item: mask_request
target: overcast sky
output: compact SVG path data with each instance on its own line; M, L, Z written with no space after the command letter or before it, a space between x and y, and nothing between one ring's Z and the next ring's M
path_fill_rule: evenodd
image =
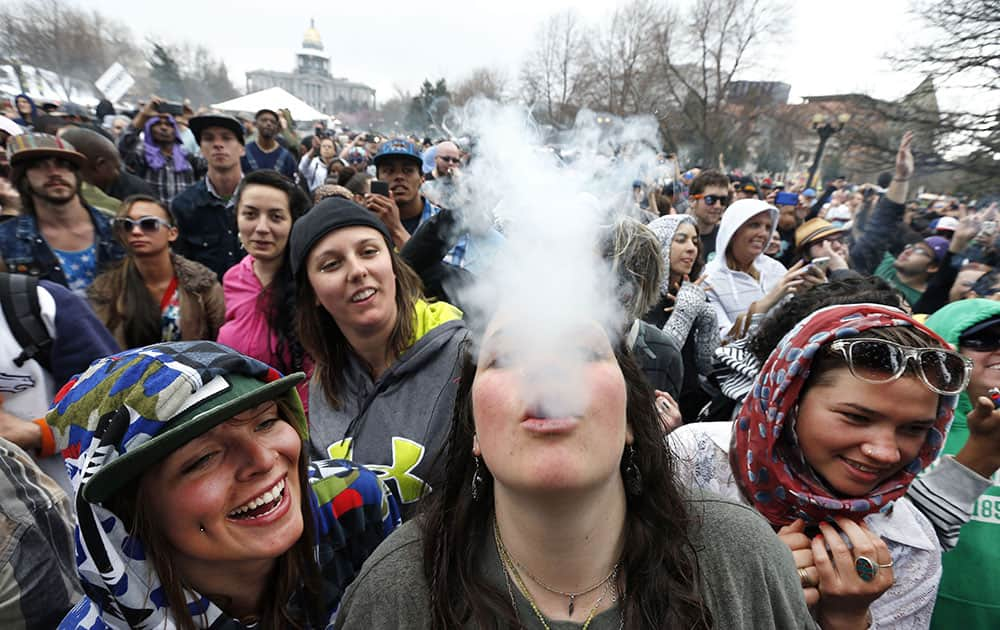
M335 2L255 0L220 2L201 0L173 0L165 5L127 0L91 0L87 5L127 23L139 37L155 36L174 41L184 39L205 45L226 61L237 87L245 89L244 72L258 68L290 71L310 18L314 18L330 57L332 74L372 85L380 102L394 96L396 87L413 92L425 78L445 77L452 84L480 66L504 68L513 80L527 51L531 48L538 25L547 17L566 8L575 8L588 23L597 23L615 8L615 1L513 0L486 3L479 0L434 0L430 2L345 0ZM792 84L792 103L802 96L857 91L888 99L898 98L917 85L922 77L892 71L883 56L920 37L920 27L907 12L908 0L800 0L793 2L788 23L774 24L768 35L775 43L769 58L755 60L756 66L738 78L776 80ZM675 0L680 7L691 0Z

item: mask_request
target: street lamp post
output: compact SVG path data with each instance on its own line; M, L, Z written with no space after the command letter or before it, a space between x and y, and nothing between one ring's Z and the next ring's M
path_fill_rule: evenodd
M811 127L816 131L819 136L819 142L813 163L810 168L807 183L807 187L813 187L815 177L821 161L826 143L831 137L843 129L846 124L850 119L850 114L846 113L839 114L835 119L820 113L813 116Z

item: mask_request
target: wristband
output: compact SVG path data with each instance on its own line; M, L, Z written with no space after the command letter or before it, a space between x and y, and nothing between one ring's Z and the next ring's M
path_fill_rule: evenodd
M38 457L47 457L55 454L55 442L53 433L50 427L44 418L39 418L32 421L40 428L41 445L38 451Z

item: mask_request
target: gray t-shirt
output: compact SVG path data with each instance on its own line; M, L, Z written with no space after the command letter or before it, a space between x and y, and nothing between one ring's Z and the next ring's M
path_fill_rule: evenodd
M759 514L747 507L711 495L698 493L688 501L692 524L690 539L698 554L703 597L713 616L715 628L727 630L801 629L817 627L808 612L791 553ZM368 559L342 601L334 628L348 630L394 630L398 628L419 629L430 627L429 591L423 568L421 529L418 522L408 522L389 537ZM503 585L496 548L491 544L482 550L484 572L490 581ZM612 608L594 617L591 630L618 630L620 626L619 610ZM527 600L515 589L519 616L528 628L540 627ZM582 625L572 622L547 621L552 630L578 630Z

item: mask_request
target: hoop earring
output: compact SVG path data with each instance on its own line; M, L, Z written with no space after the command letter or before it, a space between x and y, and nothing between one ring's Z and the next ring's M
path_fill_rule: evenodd
M635 448L631 445L627 445L625 453L625 465L623 473L625 488L627 494L634 497L639 496L643 493L642 478L641 472L635 462Z
M484 480L480 472L480 459L478 456L474 456L475 466L471 484L471 494L473 501L478 501L482 494L483 490Z

